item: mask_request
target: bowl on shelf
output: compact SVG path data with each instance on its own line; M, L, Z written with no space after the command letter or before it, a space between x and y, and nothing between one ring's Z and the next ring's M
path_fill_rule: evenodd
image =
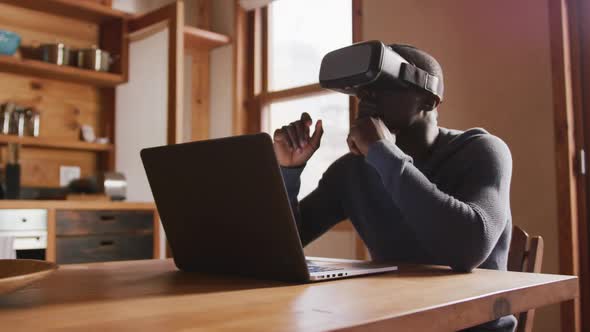
M0 54L5 55L14 55L19 47L21 39L19 35L10 31L4 30L0 30Z

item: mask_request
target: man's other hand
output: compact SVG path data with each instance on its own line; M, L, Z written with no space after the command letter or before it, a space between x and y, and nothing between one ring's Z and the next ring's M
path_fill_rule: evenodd
M312 124L312 119L308 113L302 113L300 120L291 123L278 129L274 133L274 148L277 159L280 165L284 167L301 167L308 161L320 145L321 138L323 134L322 120L316 121L314 134L310 137L310 128Z
M367 156L369 148L373 143L383 139L387 140L395 144L395 135L391 133L381 119L370 117L364 117L356 120L350 129L350 132L347 138L347 142L350 150L353 154Z

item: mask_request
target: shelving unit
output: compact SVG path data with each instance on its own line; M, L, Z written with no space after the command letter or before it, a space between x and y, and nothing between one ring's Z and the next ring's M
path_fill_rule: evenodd
M0 72L8 72L16 74L29 75L43 78L60 80L68 82L73 82L91 85L98 87L114 87L125 82L123 75L111 73L94 71L82 69L70 66L61 66L36 60L20 59L14 56L10 56L0 55Z
M114 170L117 139L115 135L115 87L128 81L129 45L133 40L130 36L144 28L148 30L165 26L169 28L168 123L168 143L178 142L182 127L184 67L182 55L192 55L190 104L193 140L209 138L209 53L212 49L232 43L230 37L210 30L211 0L200 0L197 8L191 9L191 15L197 15L196 26L184 25L185 10L183 1L177 1L148 13L136 15L113 9L96 1L68 0L0 0L0 28L13 31L20 35L24 46L29 47L38 43L51 43L62 40L73 47L89 47L94 44L120 59L111 66L111 72L99 72L68 66L62 66L16 56L0 56L0 102L13 102L17 104L38 109L41 115L41 130L39 138L0 135L0 159L5 155L6 144L16 143L22 146L21 160L28 167L42 173L38 177L26 172L23 186L55 186L54 178L62 165L80 166L83 174ZM97 136L110 138L111 144L97 144L80 141L79 132L81 125L89 125L93 127Z
M197 0L187 14L184 1L176 1L150 12L135 15L128 23L128 30L133 40L140 40L167 28L169 41L168 48L169 61L168 80L169 84L168 97L168 123L167 142L171 144L182 142L187 139L200 140L209 138L210 108L209 96L210 88L210 51L215 48L230 44L232 40L229 36L211 31L210 19L212 4L212 0ZM190 136L184 136L185 124L185 113L190 115ZM185 55L191 58L190 69L186 68ZM189 105L185 105L184 95L190 93ZM187 25L186 17L193 17L191 25ZM185 82L190 82L190 90L185 91ZM188 80L184 80L184 76L190 76Z
M73 0L0 0L0 3L11 5L61 16L68 17L95 23L103 23L115 19L124 19L129 17L130 15L124 12L116 10L100 4L87 1Z
M196 26L183 25L183 36L184 54L192 56L191 73L190 71L191 81L191 104L186 106L190 108L191 118L191 134L190 136L192 140L201 140L209 138L210 109L210 52L214 49L226 45L231 44L231 38L226 35L210 31L211 26L210 21L211 1L202 0L193 11L196 18Z
M0 135L0 145L4 145L14 143L27 147L35 147L59 149L63 149L72 150L105 152L110 151L114 148L112 144L107 144L91 143L85 142L50 138L30 137L24 137L9 135Z
M22 147L20 155L21 163L30 170L22 173L21 182L22 186L43 187L54 187L58 185L59 169L63 165L80 167L82 174L90 175L105 171L113 171L115 166L115 87L127 82L128 58L127 23L131 16L126 13L92 1L68 0L0 0L0 28L12 31L21 36L22 46L29 47L39 44L61 42L73 48L97 46L119 59L111 65L110 72L100 72L69 66L62 66L26 58L19 54L12 56L0 56L0 102L13 102L18 105L36 108L41 116L40 137L24 137L0 135L0 158L6 155L5 151L8 144L18 144ZM81 125L91 126L98 137L108 137L111 144L88 143L79 139Z

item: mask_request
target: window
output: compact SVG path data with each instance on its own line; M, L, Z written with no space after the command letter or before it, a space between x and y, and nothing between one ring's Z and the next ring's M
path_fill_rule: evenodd
M234 134L266 132L272 134L277 128L299 119L302 112L308 112L314 121L322 118L325 130L320 148L307 164L301 179L300 199L315 189L322 175L335 160L348 152L346 137L348 133L350 121L354 116L357 107L355 99L342 94L324 90L317 84L321 60L326 53L360 40L360 30L362 15L360 0L240 0L240 4L248 2L249 6L242 5L236 11L234 50L235 101L232 126ZM352 232L352 225L348 222L337 225L338 231L330 236L355 238L354 254L350 255L334 247L332 242L305 249L308 255L315 255L367 259L367 253L361 239Z
M328 51L352 44L352 0L277 0L269 5L267 18L268 24L267 54L268 58L267 81L269 90L261 105L261 129L271 134L278 128L298 119L302 112L308 112L314 121L322 118L324 126L324 134L321 147L308 163L302 175L302 183L299 198L303 198L315 188L323 173L331 163L348 151L346 140L349 127L350 109L348 96L323 90L317 85L321 60Z
M315 153L307 164L301 179L301 186L299 196L300 199L315 189L323 173L330 165L334 161L348 152L348 147L346 143L346 139L349 128L349 98L341 94L330 93L325 95L298 98L286 101L281 101L271 104L267 111L269 114L267 127L271 134L276 129L297 119L300 117L302 110L307 111L315 122L318 118L323 120L324 132L320 149Z
M310 84L317 83L321 60L324 55L330 51L352 44L352 17L351 0L277 0L270 5L268 11L268 32L269 72L269 87L271 91L287 89Z

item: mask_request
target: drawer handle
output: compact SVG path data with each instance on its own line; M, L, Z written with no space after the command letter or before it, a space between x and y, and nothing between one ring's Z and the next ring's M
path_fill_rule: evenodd
M112 215L101 215L100 218L102 221L112 221L116 219L116 216Z
M41 237L37 236L30 236L28 237L14 237L14 241L23 241L30 240L37 241L41 241Z
M110 240L104 240L106 241L101 241L100 244L100 246L110 246L114 245L114 241Z

